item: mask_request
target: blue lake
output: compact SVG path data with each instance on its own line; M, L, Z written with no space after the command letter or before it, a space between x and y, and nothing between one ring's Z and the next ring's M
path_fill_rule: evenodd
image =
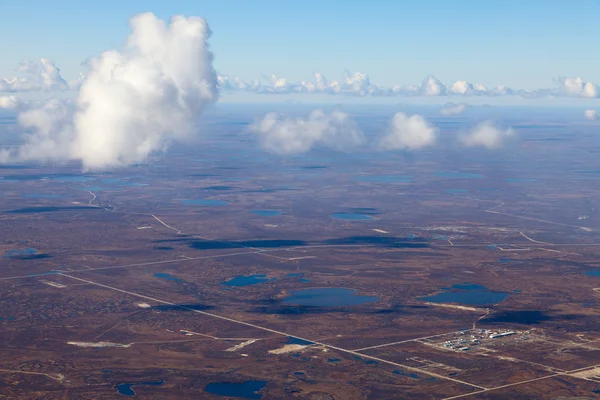
M277 210L269 209L260 209L256 210L251 210L251 212L257 215L265 217L277 216L281 214L281 211Z
M368 176L361 176L357 177L358 181L366 182L379 183L400 183L413 182L413 176L397 175L370 175Z
M304 278L305 273L290 273L286 275L286 277L293 278L298 278L298 281L304 283L308 283L311 281L308 279Z
M156 381L154 382L145 382L129 383L125 383L117 384L117 385L113 387L116 388L119 394L127 396L135 396L135 393L133 389L133 386L143 385L152 386L161 386L166 382L162 381Z
M331 363L336 363L342 361L341 359L337 358L328 358L328 360L327 361Z
M509 295L503 292L492 292L482 285L468 283L452 285L450 288L441 288L445 291L432 296L427 296L418 298L419 300L436 303L455 303L465 305L480 306L499 303L506 299Z
M584 274L586 275L600 277L600 270L592 270L588 271L585 271Z
M226 201L206 199L189 199L185 200L182 200L181 203L185 205L193 205L212 206L225 206L229 204Z
M407 373L400 369L401 370L394 370L393 372L394 374L402 376L407 377L414 379L421 379L422 377L415 373Z
M26 247L28 248L20 249L16 249L10 250L4 255L7 257L14 257L33 256L39 254L39 253L36 249L30 248Z
M342 220L359 221L375 220L375 218L371 216L363 214L353 213L347 213L341 212L343 213L337 213L331 214L332 217L338 219Z
M237 286L235 287L252 285L270 281L271 279L267 278L265 274L253 274L255 275L242 276L244 275L237 276L227 281L221 282L221 284L228 286Z
M476 173L463 172L451 171L445 171L441 172L435 173L436 176L449 178L462 179L474 179L483 178L483 175Z
M349 306L366 304L379 301L380 297L371 296L357 295L356 290L344 288L309 288L307 289L295 290L287 297L283 299L283 303L292 305L311 306L323 306L328 307Z
M237 398L252 399L261 399L262 395L258 392L266 386L267 382L265 381L258 380L256 381L247 381L242 383L232 382L227 382L209 383L205 388L205 392L217 395Z
M293 337L288 337L287 342L286 340L285 344L307 345L311 345L314 344L313 342L297 338Z
M154 273L153 276L160 279L165 279L170 281L183 282L183 280L179 278L173 276L167 273Z

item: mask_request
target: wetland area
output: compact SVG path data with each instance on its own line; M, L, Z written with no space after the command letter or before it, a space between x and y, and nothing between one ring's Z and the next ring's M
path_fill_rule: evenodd
M490 150L456 147L390 152L366 148L354 154L320 149L290 157L267 155L243 131L259 113L231 105L222 115L215 111L205 121L207 134L201 142L173 147L144 164L102 172L82 172L79 165L7 165L0 167L0 352L0 397L19 399L180 399L250 399L347 400L380 399L592 399L600 390L600 256L598 148L589 126L581 124L575 133L563 132L566 140L546 140L553 116L511 116L509 122L527 127L511 148ZM435 110L429 117L445 135L458 135L466 120L439 116ZM380 120L366 118L360 122L367 131ZM483 106L472 113L493 113Z

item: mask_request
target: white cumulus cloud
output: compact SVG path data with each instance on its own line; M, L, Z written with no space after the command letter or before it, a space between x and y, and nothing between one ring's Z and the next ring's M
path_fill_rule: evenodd
M593 109L589 109L584 111L584 117L588 120L598 120L599 118L599 114L597 110Z
M587 98L594 98L599 97L599 90L598 86L591 82L587 82L583 81L579 76L574 78L559 78L557 81L561 93L567 96Z
M19 68L20 76L9 78L0 78L0 92L42 91L60 91L68 89L69 85L62 77L59 69L52 60L44 58L37 61L23 61Z
M19 123L26 131L26 143L10 155L12 159L47 160L79 160L85 169L99 169L144 161L151 153L165 148L168 141L174 139L185 139L197 132L195 122L205 107L217 99L217 80L207 42L211 32L205 20L195 17L174 16L168 24L149 13L134 16L130 21L131 32L124 49L106 51L90 62L90 70L83 81L73 107L58 101L51 101L40 108L27 111L19 117ZM35 66L26 65L25 69L31 72L37 71ZM48 71L48 82L52 81L54 75Z
M440 114L444 116L445 116L457 115L462 113L470 106L464 103L457 104L455 103L449 102L444 105L440 110Z
M436 140L437 129L428 123L423 116L416 114L409 116L404 113L398 112L393 116L388 133L381 138L380 143L380 147L390 150L395 149L419 149L434 144Z
M339 150L344 150L355 146L363 142L363 136L355 122L345 113L337 110L327 113L321 110L314 110L306 117L288 117L275 113L269 113L250 127L251 131L257 134L263 148L268 151L279 154L294 154L308 151L314 147L327 147Z
M490 149L494 149L502 147L505 141L515 135L513 130L509 128L507 129L503 129L496 127L491 121L485 121L476 126L476 127L466 134L461 136L459 139L465 146L474 147L484 147Z

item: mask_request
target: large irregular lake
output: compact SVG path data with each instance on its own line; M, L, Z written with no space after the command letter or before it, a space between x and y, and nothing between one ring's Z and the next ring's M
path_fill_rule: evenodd
M281 212L280 210L270 209L258 209L256 210L251 210L251 212L255 214L260 216L267 217L277 216L281 214Z
M380 297L360 295L356 294L356 290L344 288L309 288L305 289L291 291L290 295L283 299L283 303L292 305L309 306L337 307L342 306L350 306L366 304L379 301Z
M267 381L257 380L255 381L247 381L242 383L236 382L223 382L209 383L205 388L205 392L221 396L228 397L250 399L261 399L262 395L258 392L267 385Z
M494 304L504 301L509 295L503 292L491 292L485 287L481 285L469 283L464 283L462 284L455 284L448 288L443 288L445 291L439 293L431 296L420 297L419 300L436 303L453 303L471 306L480 306Z
M154 386L162 386L164 383L164 381L156 381L152 382L146 382L128 383L124 383L118 384L113 388L116 388L119 394L126 396L135 396L135 393L133 389L133 386L143 385Z
M252 285L270 281L271 279L267 278L265 274L255 274L246 276L240 275L233 278L227 281L221 282L222 285L239 287L244 286Z

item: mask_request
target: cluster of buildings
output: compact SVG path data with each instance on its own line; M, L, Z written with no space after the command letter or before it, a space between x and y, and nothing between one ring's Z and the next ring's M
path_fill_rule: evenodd
M480 345L482 340L501 338L517 334L516 332L510 330L494 331L486 329L478 329L480 330L475 330L468 333L470 331L464 331L458 332L458 337L454 339L443 342L441 345L446 348L461 351L468 351L471 347Z

